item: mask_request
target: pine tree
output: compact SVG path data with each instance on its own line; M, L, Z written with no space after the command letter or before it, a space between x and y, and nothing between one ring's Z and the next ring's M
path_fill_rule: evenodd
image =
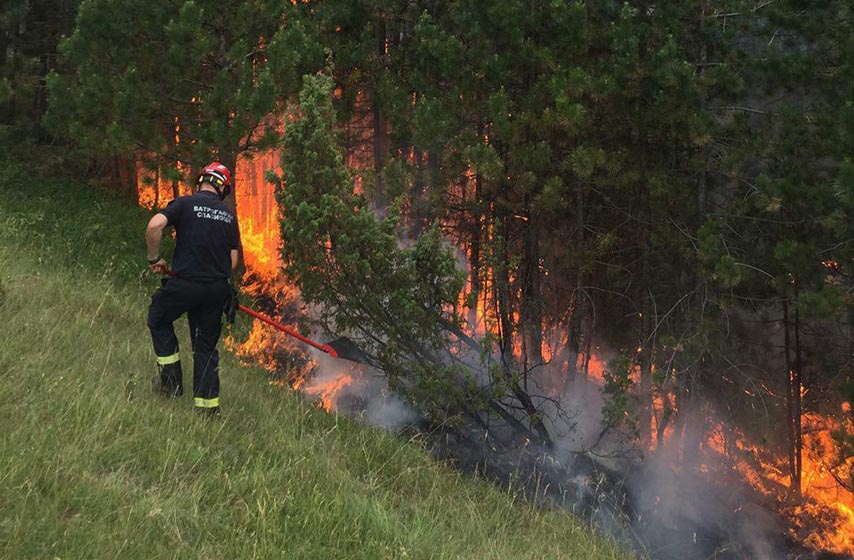
M306 75L299 100L299 117L286 128L282 165L285 172L275 194L285 213L281 222L284 244L282 253L286 273L297 283L307 304L324 304L325 318L337 332L358 332L360 342L388 376L392 386L414 398L416 403L430 413L452 416L461 412L460 370L451 359L447 329L454 330L456 319L447 311L454 302L460 287L454 259L435 228L417 240L411 248L398 248L398 221L393 211L384 220L377 219L365 197L353 192L353 181L342 156L332 102L332 80L327 74Z
M783 2L747 17L741 25L742 42L753 62L748 70L752 82L739 103L728 106L738 134L731 136L725 171L731 182L720 186L716 211L701 231L701 255L706 261L711 282L718 288L719 305L729 308L727 317L747 315L765 320L764 330L745 333L750 338L765 340L777 332L778 346L762 358L763 351L754 343L737 344L725 351L740 351L743 358L777 365L769 371L756 370L748 376L786 395L764 422L768 434L788 455L791 485L795 493L800 493L803 445L803 414L808 410L834 415L842 397L838 372L845 369L852 325L846 323L845 293L853 289L848 278L850 251L845 241L851 223L850 188L844 179L847 157L845 138L850 137L851 121L838 117L849 111L851 88L851 10L844 3L825 2L804 13L795 3ZM805 400L803 394L832 396ZM784 417L787 430L777 430ZM742 417L742 426L751 422Z
M81 5L74 33L61 45L66 67L50 78L51 102L48 119L54 130L72 139L92 154L116 154L133 159L139 151L152 156L154 166L173 175L178 164L185 171L217 158L233 169L238 156L269 145L275 136L277 123L271 118L282 106L282 101L298 88L296 67L322 63L319 50L307 42L298 23L289 16L290 5L277 2L120 2L113 0L97 0Z
M35 141L44 140L44 131L41 126L41 119L47 107L47 90L46 79L49 72L57 67L58 59L57 46L63 35L69 33L73 27L77 4L77 0L69 0L48 2L43 0L27 1L14 0L4 3L0 11L0 81L0 122L14 129L14 134L27 137Z

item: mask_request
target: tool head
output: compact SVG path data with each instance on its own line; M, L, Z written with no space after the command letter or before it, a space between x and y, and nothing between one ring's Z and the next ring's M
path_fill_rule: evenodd
M324 345L328 348L328 352L331 356L355 362L372 366L376 366L376 361L358 347L354 341L346 337L340 337Z

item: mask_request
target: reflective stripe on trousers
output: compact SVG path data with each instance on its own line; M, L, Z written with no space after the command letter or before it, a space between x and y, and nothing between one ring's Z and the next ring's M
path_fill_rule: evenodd
M215 408L219 406L219 398L207 399L200 398L196 397L194 401L195 406L201 408Z
M172 364L180 361L180 353L175 353L168 356L156 356L157 364L163 366Z

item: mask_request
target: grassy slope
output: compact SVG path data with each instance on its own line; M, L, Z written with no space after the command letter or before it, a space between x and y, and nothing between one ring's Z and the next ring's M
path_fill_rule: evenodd
M189 398L169 403L150 395L149 380L155 369L144 318L148 296L156 286L156 279L140 274L145 213L83 187L56 181L32 181L9 169L0 172L0 411L0 558L556 558L603 559L623 557L565 513L539 511L484 483L461 476L431 460L424 450L390 435L319 411L296 396L266 384L263 371L240 366L231 356L223 357L223 418L211 422L194 416Z

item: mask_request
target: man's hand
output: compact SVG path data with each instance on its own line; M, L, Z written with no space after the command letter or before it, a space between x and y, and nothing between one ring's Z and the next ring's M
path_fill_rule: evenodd
M167 269L168 269L168 265L165 259L161 257L158 261L152 264L149 264L149 271L160 274L164 274Z
M226 317L226 322L230 325L234 324L236 312L239 306L239 297L237 288L229 280L229 294L225 302L223 310Z

